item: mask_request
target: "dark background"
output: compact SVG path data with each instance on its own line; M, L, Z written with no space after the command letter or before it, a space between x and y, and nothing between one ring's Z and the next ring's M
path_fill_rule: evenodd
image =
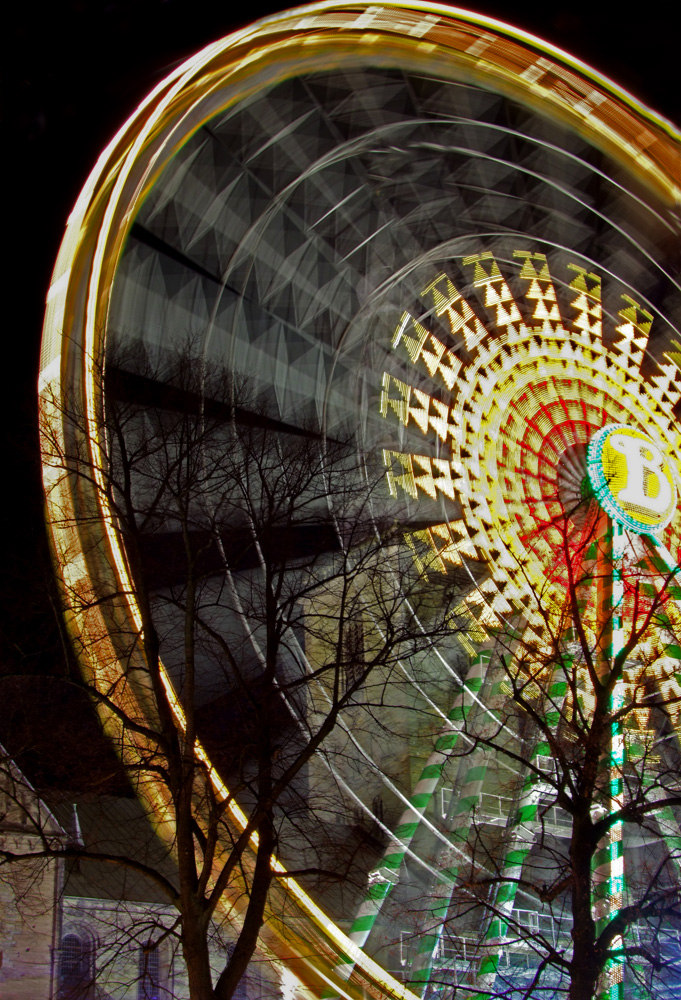
M77 787L94 781L107 790L116 790L115 766L98 737L95 722L68 679L78 676L67 655L60 630L43 522L36 420L36 385L44 298L68 214L101 149L148 92L176 65L201 47L257 18L281 9L280 3L212 4L194 0L55 0L51 4L15 1L3 24L6 46L5 183L3 193L4 248L10 267L4 290L1 417L3 486L2 490L3 566L0 587L0 718L0 737L39 784ZM674 122L681 123L681 9L671 0L625 8L624 2L482 2L476 10L529 31L581 58Z

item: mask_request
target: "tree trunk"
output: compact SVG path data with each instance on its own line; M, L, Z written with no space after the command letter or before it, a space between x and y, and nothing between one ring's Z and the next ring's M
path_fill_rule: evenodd
M591 870L592 851L590 845L589 829L585 829L591 825L588 816L575 816L573 820L573 832L570 850L572 873L572 909L573 921L571 934L573 943L573 954L570 972L570 987L567 1000L593 1000L600 972L600 966L596 951L596 928L592 913Z
M182 912L182 949L188 975L189 991L190 1000L214 1000L215 996L213 988L209 955L207 927L204 914L193 912L188 913ZM196 906L190 904L191 910L196 910Z
M276 836L271 803L272 789L272 744L269 726L263 722L260 733L258 795L261 802L270 804L258 826L258 846L246 913L243 924L230 959L219 978L215 990L216 1000L231 1000L233 995L253 956L264 920L265 908L272 878L271 858L275 848Z
M259 827L259 843L248 908L242 929L239 935L230 960L220 976L215 989L215 1000L230 1000L233 995L253 956L264 920L264 912L272 877L271 870L271 857L275 845L274 830L271 820L268 816Z

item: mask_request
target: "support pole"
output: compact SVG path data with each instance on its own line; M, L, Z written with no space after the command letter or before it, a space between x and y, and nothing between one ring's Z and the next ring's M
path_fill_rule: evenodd
M599 634L599 674L605 681L611 674L615 659L624 646L622 620L624 591L622 565L626 535L622 525L603 514L603 529L600 535L597 597ZM622 842L622 821L613 823L596 854L593 878L593 905L597 934L601 933L622 907L625 884ZM610 744L607 762L609 773L609 797L606 807L609 815L620 810L623 804L623 774L625 751L623 727L621 722L613 722L611 728ZM623 961L621 957L611 959L607 964L598 996L600 1000L623 1000ZM618 712L624 705L624 682L621 676L611 692L609 711L611 716ZM623 949L623 938L617 937L611 945L614 951Z
M399 874L407 851L415 835L421 820L438 787L445 764L456 748L468 714L483 685L491 654L489 650L482 650L473 657L464 683L457 693L446 725L438 736L433 753L429 757L410 798L410 804L400 817L396 828L370 881L363 901L359 908L348 936L360 949L364 946L378 917L384 902L399 879ZM347 981L354 967L354 962L349 956L340 955L334 971L338 977ZM334 994L329 993L327 1000Z

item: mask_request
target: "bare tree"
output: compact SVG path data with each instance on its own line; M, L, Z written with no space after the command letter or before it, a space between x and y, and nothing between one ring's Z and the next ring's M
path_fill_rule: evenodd
M94 396L108 401L97 422L102 441L93 441L91 415L48 399L43 437L52 449L56 495L74 504L52 509L52 521L78 533L89 572L64 574L65 603L90 690L138 793L170 834L178 866L171 876L133 855L89 853L138 872L157 886L178 913L177 927L194 997L232 997L271 919L287 907L277 855L308 891L323 888L331 912L347 916L368 868L382 852L390 862L370 873L366 900L388 897L410 845L435 827L430 815L422 831L387 835L379 801L373 854L348 838L346 819L361 798L352 793L362 766L352 740L361 727L395 745L398 711L409 705L402 666L451 636L463 581L448 575L438 587L411 568L412 549L402 543L401 512L386 505L382 476L373 477L349 434L332 440L302 419L285 424L247 382L203 363L190 348L155 367L144 356L110 358ZM614 573L609 529L592 498L542 527L556 557L541 581L516 571L526 597L524 613L488 629L439 737L423 772L425 787L441 782L441 831L426 860L442 877L415 905L413 882L393 891L392 906L403 911L404 976L415 990L451 991L453 996L592 999L621 973L632 996L672 995L679 921L678 659L675 569L657 558L654 546L629 536L616 568L623 578L623 603L615 607L609 591ZM119 544L130 573L112 575L110 547ZM417 827L427 808L410 806L397 828ZM363 943L371 926L364 906L353 940ZM221 940L223 961L211 967L211 947ZM618 866L622 843L628 856L624 883ZM110 535L102 539L102 512L110 520Z
M445 824L450 844L436 859L443 876L420 915L419 949L412 962L412 988L464 998L565 998L583 1000L610 995L610 984L625 981L624 997L672 997L678 995L681 916L681 862L678 718L680 709L678 588L675 568L655 554L655 541L625 534L622 555L612 560L613 528L589 497L542 528L552 540L554 557L543 581L524 579L522 565L516 571L527 595L525 614L489 630L466 683L480 695L477 704L464 690L460 740L443 780L454 788ZM612 580L621 575L622 600L612 601Z
M247 969L269 917L288 905L281 877L297 877L308 889L325 883L332 898L353 875L356 849L341 832L354 759L347 749L356 706L384 705L386 690L400 689L400 666L452 632L452 580L436 598L411 567L409 551L400 544L399 514L386 506L382 472L373 477L351 436L325 438L303 419L285 425L250 384L219 367L209 368L190 346L155 366L142 354L112 357L96 368L93 409L43 394L43 446L53 470L50 510L58 546L73 537L83 560L75 570L62 550L63 596L71 637L85 670L85 683L134 786L174 851L176 870L173 876L129 853L104 853L73 845L59 853L122 866L147 878L177 911L177 924L192 1000L230 999ZM52 856L56 849L46 842L38 855ZM215 967L216 944L222 940L222 961Z

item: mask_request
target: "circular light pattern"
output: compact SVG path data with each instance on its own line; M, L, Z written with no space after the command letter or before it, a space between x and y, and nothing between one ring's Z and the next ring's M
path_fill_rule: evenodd
M560 538L579 544L590 500L583 488L588 444L604 425L624 424L665 454L671 490L679 484L679 279L672 263L678 246L679 136L672 127L586 67L536 39L482 17L429 4L384 7L330 3L279 14L209 47L171 73L132 116L101 157L72 213L48 294L41 366L44 474L50 524L73 627L84 637L86 670L104 690L120 692L123 710L143 719L149 707L142 673L119 663L115 630L141 632L127 556L102 488L101 415L106 405L97 360L125 345L158 360L191 335L204 355L252 378L276 405L281 426L293 428L301 412L325 434L353 425L365 463L385 462L389 491L404 500L404 539L427 578L456 567L468 582L457 614L471 626L463 640L469 651L507 616L531 615L537 588L559 597L565 575ZM357 892L339 915L353 927L349 937L329 914L331 907L284 872L286 858L273 862L281 880L273 891L261 942L315 992L412 998L407 979L422 989L436 938L423 927L424 878L436 897L451 846L445 822L467 785L442 786L441 740L451 745L451 721L462 706L435 699L405 666L405 696L443 737L422 737L423 721L398 745L382 747L351 730L347 772L336 772L338 813L350 800L390 852L368 875L370 903ZM458 681L455 655L447 644L431 653L440 692ZM166 793L161 783L145 790L162 832L172 841ZM207 770L238 831L247 818L213 766ZM74 445L90 462L82 478L62 475L58 456ZM75 402L84 414L82 436L75 441L63 411ZM678 516L658 526L668 550L678 550ZM485 717L483 657L470 704ZM178 726L185 724L170 672L163 679ZM133 372L121 371L117 383L145 398ZM414 786L413 762L429 760ZM103 609L101 593L120 595ZM224 899L225 914L240 901Z
M603 329L598 276L592 275L592 289L587 296L583 269L572 264L578 275L566 283L570 315L562 316L546 255L518 250L516 272L534 314L525 321L526 303L516 297L489 251L463 260L463 268L474 268L473 292L478 289L491 317L486 326L444 273L425 292L434 296L434 315L446 318L459 353L452 352L421 322L403 315L392 343L406 376L385 375L381 411L447 443L449 453L445 459L385 450L390 489L435 498L438 494L461 504L461 516L412 534L410 541L423 567L444 571L469 559L489 567L489 579L467 599L476 620L482 625L525 608L551 583L558 599L565 585L563 538L577 545L583 532L579 514L589 502L584 490L586 448L606 424L631 424L633 439L659 441L669 459L664 460L664 509L627 522L636 531L669 530L668 543L676 551L679 527L675 504L681 441L674 413L679 391L669 384L662 393L641 372L642 351L631 352L631 344L651 329L645 316L634 326L631 302L625 301L613 329ZM408 383L410 365L432 376L433 386L443 386L447 405ZM665 381L662 368L656 380ZM469 361L460 360L467 349Z
M663 594L667 618L677 624L679 589L669 583L677 572L680 519L676 504L681 439L674 411L680 396L661 370L642 373L643 352L631 352L632 341L644 346L654 318L626 295L613 330L603 323L600 279L592 271L588 285L579 264L567 265L578 274L568 285L572 293L561 309L547 255L521 250L512 255L522 261L517 278L525 279L524 300L514 293L491 252L484 250L450 266L422 291L434 301L418 318L404 313L392 339L402 372L384 373L380 413L448 446L436 453L383 451L391 493L404 492L414 500L442 498L442 508L453 516L405 536L425 577L460 566L484 566L488 574L456 611L469 615L469 634L485 645L494 635L524 634L521 656L536 642L539 649L571 624L574 581L579 589L581 627L596 650L609 634L608 656L615 656L657 594ZM655 684L672 706L678 704L681 675L670 670L668 636L661 628L648 629L632 650L613 699L613 709L636 702L642 679L640 664L646 662L647 684ZM623 825L619 822L610 834L615 862L602 862L597 876L609 886L607 900L598 904L599 920L612 919L622 905L625 882ZM434 892L433 916L412 973L414 983L427 984L437 975L436 953L452 893ZM510 819L503 902L495 913L511 917L520 878L530 853L526 829L514 832ZM501 952L498 928L492 923L485 933L491 948L480 964L476 998L494 988ZM597 505L637 535L668 530L664 542L647 547L619 532L609 551ZM625 766L625 737L618 732L611 745L613 809L621 805L622 770ZM595 705L591 684L578 662L575 669L582 708L589 715ZM454 274L467 266L475 268L469 301L456 288ZM433 332L433 319L447 317L450 336L445 343ZM413 382L424 368L434 384L432 397ZM615 965L607 971L614 996L620 996L621 970ZM444 851L441 864L458 874L460 861ZM537 804L528 792L527 815L536 817ZM486 767L475 758L471 775ZM479 319L483 302L491 321ZM478 790L464 783L461 796Z
M669 463L653 440L641 431L622 423L601 428L590 440L587 459L589 479L598 502L612 517L627 528L638 533L660 532L669 524L675 513L677 499L676 486Z

